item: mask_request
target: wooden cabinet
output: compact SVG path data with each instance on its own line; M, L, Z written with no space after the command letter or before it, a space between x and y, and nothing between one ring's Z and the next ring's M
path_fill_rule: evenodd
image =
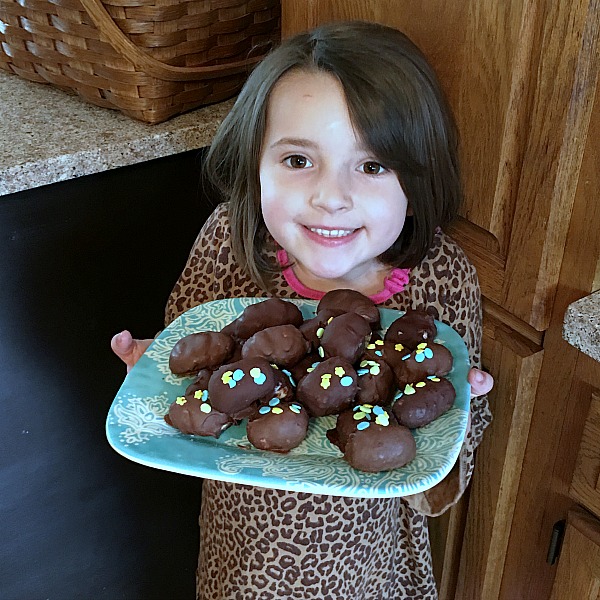
M569 496L576 502L593 514L600 520L600 369L598 363L589 357L580 353L578 359L574 376L574 383L571 389L571 402L575 402L579 408L580 420L584 420L578 442L573 444L576 454L568 491Z
M600 596L600 527L597 521L584 513L578 511L569 515L565 537L561 554L561 560L557 572L552 592L551 600L597 600Z
M592 388L590 406L582 435L575 469L571 483L570 492L571 496L594 513L600 516L600 390Z
M573 482L573 496L569 492L591 396L580 367L581 354L562 340L562 320L568 304L600 287L600 150L600 100L597 95L600 60L600 4L596 1L516 0L481 2L426 0L282 0L282 33L284 37L330 20L363 19L385 23L403 30L420 46L437 71L455 113L461 132L461 152L466 196L462 214L451 230L478 269L484 300L484 365L497 379L490 400L495 419L480 448L469 496L448 514L431 522L435 566L442 599L549 599L557 566L546 561L552 530L579 498L582 488Z

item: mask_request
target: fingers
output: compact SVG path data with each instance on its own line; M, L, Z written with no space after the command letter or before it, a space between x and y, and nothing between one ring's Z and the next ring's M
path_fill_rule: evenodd
M471 386L471 397L479 396L487 394L492 390L494 383L493 377L489 373L473 368L468 372L468 380Z

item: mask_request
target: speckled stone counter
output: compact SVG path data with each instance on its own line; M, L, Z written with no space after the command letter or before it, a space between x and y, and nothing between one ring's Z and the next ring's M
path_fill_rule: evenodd
M0 141L0 196L49 184L200 148L209 145L218 126L231 107L230 101L199 109L157 125L147 125L127 117L116 111L96 107L51 86L29 82L0 70Z
M569 306L565 314L563 330L563 336L566 341L597 361L600 361L600 291L596 292L573 303Z

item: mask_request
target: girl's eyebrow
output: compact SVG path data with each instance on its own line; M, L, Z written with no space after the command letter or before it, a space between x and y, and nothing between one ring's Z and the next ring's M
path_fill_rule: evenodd
M318 150L319 146L318 143L306 138L288 137L284 137L276 141L270 145L271 150L283 146L294 146L302 148L306 148L314 150ZM358 152L371 155L369 149L360 144L354 149Z
M305 147L313 149L317 149L317 144L310 139L290 137L284 137L271 144L270 148L275 148L281 146L292 146Z

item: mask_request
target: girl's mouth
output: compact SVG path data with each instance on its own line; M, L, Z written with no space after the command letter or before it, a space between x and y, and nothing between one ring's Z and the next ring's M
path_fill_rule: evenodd
M304 226L305 235L314 243L324 248L337 248L342 246L346 246L354 241L361 231L362 227L355 229L347 229L328 227L316 227Z
M354 229L328 229L308 227L309 231L318 235L328 238L343 238L348 236L358 230Z

